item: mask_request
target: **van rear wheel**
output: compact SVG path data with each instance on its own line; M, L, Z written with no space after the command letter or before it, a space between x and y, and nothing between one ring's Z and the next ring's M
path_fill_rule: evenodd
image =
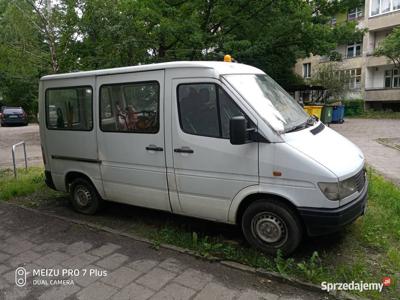
M85 214L91 215L96 213L99 209L101 205L102 201L95 188L89 181L83 178L78 178L73 181L70 186L70 196L72 205L74 209L78 212Z
M298 246L302 238L302 226L298 217L289 206L274 199L268 200L261 199L252 203L245 211L242 218L242 230L246 239L250 244L267 254L274 255L280 250L284 256L290 255Z

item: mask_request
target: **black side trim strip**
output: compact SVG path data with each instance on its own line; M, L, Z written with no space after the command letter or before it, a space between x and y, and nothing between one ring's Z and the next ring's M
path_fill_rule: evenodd
M92 163L100 163L103 161L95 159L90 159L75 157L63 156L55 155L51 155L52 159L67 160L83 162Z
M325 127L325 126L322 122L320 125L315 128L309 131L313 134L314 135L315 135L322 131Z

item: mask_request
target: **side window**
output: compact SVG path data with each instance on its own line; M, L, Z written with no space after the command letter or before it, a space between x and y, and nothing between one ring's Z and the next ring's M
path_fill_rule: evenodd
M214 84L183 84L178 86L178 94L179 116L181 127L183 131L190 134L214 137L220 137L219 123L218 118L217 96L216 85Z
M218 88L219 93L219 107L222 133L222 137L230 139L229 128L230 119L233 117L238 116L244 116L247 120L247 126L248 128L252 126L252 122L248 119L242 111L230 97L222 88Z
M178 86L178 103L180 124L183 131L189 134L229 139L229 123L231 118L235 116L245 116L248 121L248 127L252 126L251 122L225 91L216 84L208 83L197 83L195 84L182 84Z
M93 117L92 94L92 88L88 86L83 87L46 89L45 101L46 105L46 123L48 129L67 130L73 130L88 131L93 128Z
M159 86L157 82L142 82L138 83L127 83L121 84L103 85L100 90L100 126L101 130L109 132L122 132L145 133L157 133L159 129Z
M110 89L104 89L103 91L101 105L100 111L101 113L101 119L107 119L112 118L113 114L113 107L110 95Z

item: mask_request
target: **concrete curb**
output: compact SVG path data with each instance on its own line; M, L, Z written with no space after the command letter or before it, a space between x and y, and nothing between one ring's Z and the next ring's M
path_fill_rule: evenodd
M56 218L67 222L72 223L117 235L133 239L140 242L146 243L152 246L162 247L162 248L193 256L197 258L204 259L212 262L216 262L227 267L264 277L269 279L296 286L310 291L328 294L340 300L368 300L368 299L352 295L346 292L341 291L329 292L322 291L320 286L312 283L306 282L290 277L282 275L276 272L269 271L262 268L255 268L233 261L223 260L219 258L211 256L205 257L200 255L196 252L191 250L176 246L162 243L158 244L151 240L131 233L124 232L108 227L85 221L70 218L32 208L22 206L17 204L6 202L2 202L2 203L46 216Z

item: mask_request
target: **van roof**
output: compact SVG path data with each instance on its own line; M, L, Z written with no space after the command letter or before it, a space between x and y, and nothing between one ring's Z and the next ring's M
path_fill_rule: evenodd
M214 69L216 73L220 75L227 74L263 74L264 72L254 67L245 64L224 62L208 61L178 61L176 62L171 62L142 65L98 70L67 73L43 76L40 80L64 79L82 77L93 76L110 75L115 74L137 72L179 68L203 68Z

